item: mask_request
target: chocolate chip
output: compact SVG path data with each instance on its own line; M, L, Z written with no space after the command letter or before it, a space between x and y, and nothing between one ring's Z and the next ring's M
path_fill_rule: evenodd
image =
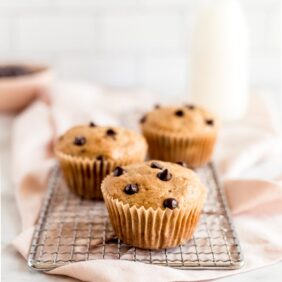
M208 119L204 122L206 122L206 124L211 126L214 125L214 121L212 119Z
M176 199L172 198L168 198L164 200L163 203L163 207L165 208L174 209L178 207L178 203Z
M160 108L160 105L159 104L155 104L154 108L156 109Z
M150 166L151 168L158 169L162 169L162 167L159 163L155 162L152 162Z
M102 155L100 155L96 157L96 160L100 161L104 161L105 159L106 158Z
M139 190L138 185L136 184L129 184L125 186L123 191L127 194L130 195L132 195L138 192Z
M78 146L81 146L85 144L86 142L86 138L82 136L76 136L74 139L73 143Z
M118 166L118 167L115 168L113 172L113 175L117 177L123 174L124 171L123 168Z
M109 128L106 132L106 135L109 136L113 137L117 134L114 130L110 128L110 130Z
M177 110L177 112L176 110L174 114L179 117L180 117L184 116L184 112L181 110Z
M160 180L164 181L168 181L172 178L172 174L167 170L169 169L164 169L164 170L158 173L157 172L157 176Z
M140 123L145 123L147 118L147 116L145 115L140 119Z
M187 104L189 105L185 105L185 107L191 110L194 110L195 108L195 106L193 105Z
M179 165L180 165L186 168L188 167L186 163L182 161L179 161L175 163Z
M90 122L89 125L91 127L96 127L97 126L94 122Z

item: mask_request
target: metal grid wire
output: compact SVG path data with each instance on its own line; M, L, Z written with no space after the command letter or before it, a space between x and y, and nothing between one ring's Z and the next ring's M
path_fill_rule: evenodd
M103 259L117 259L169 266L184 269L235 269L242 266L243 260L240 247L231 220L224 195L218 183L214 168L211 164L197 171L200 177L208 188L208 197L196 231L192 239L179 247L158 251L138 249L125 244L114 236L105 205L101 202L82 200L70 192L65 185L57 166L50 177L49 187L32 240L27 265L38 270L49 270L69 263L81 261Z

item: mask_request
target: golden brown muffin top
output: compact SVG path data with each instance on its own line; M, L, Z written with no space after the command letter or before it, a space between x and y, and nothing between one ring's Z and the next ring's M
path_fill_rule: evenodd
M191 105L186 105L178 107L170 106L166 106L162 107L158 106L153 110L144 116L140 121L142 129L157 130L170 133L183 135L206 134L213 134L218 128L218 123L214 115L213 115L202 107Z
M145 159L147 148L147 144L143 136L130 130L118 127L106 127L96 126L93 122L88 125L81 125L73 127L60 137L55 147L55 151L77 157L102 160L118 160L126 158L135 157L136 155L143 154Z
M121 167L116 168L112 173L105 178L102 184L102 190L104 195L106 194L113 198L118 200L125 204L132 206L157 209L163 209L168 208L172 209L177 208L184 208L189 206L202 197L205 197L206 193L206 189L201 182L196 173L180 164L176 164L172 163L153 160L142 163L132 164L121 168Z

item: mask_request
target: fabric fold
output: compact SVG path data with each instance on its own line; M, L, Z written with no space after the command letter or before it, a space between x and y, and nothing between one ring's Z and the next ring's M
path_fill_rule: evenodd
M196 271L178 270L167 267L161 267L126 261L99 260L75 263L60 267L47 273L65 275L85 281L116 281L117 276L122 281L177 281L191 281L213 279L246 271L278 262L282 260L282 245L281 241L282 223L282 186L281 182L266 180L282 175L282 151L279 132L273 129L269 113L259 98L255 97L248 115L244 120L234 124L224 125L217 149L215 161L220 176L224 181L228 201L234 217L235 226L237 230L245 257L245 266L241 269L233 271ZM16 249L26 258L29 247L34 225L40 209L42 198L46 190L46 180L51 167L54 163L52 156L52 142L56 135L60 134L69 127L75 124L83 122L87 123L91 120L103 124L116 124L131 125L140 118L137 113L141 114L154 103L156 99L139 91L130 93L112 92L97 86L65 85L55 86L48 105L40 101L35 102L16 118L13 128L13 179L16 186L16 197L23 226L23 233L18 236L13 243ZM115 104L110 111L111 100L117 101L116 93L121 100L129 103L131 109ZM271 164L275 162L276 166L275 172ZM170 102L175 102L175 96Z

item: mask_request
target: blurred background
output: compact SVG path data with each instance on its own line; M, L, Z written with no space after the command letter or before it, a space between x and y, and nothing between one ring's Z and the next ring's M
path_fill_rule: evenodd
M0 0L0 61L11 61L46 62L55 68L58 78L69 79L77 79L103 83L111 86L132 87L139 87L168 95L185 94L190 80L190 72L189 67L192 29L199 9L205 1L199 0L111 0ZM241 2L248 26L250 35L250 65L251 87L258 89L268 89L275 98L279 99L281 87L281 0L242 0Z

